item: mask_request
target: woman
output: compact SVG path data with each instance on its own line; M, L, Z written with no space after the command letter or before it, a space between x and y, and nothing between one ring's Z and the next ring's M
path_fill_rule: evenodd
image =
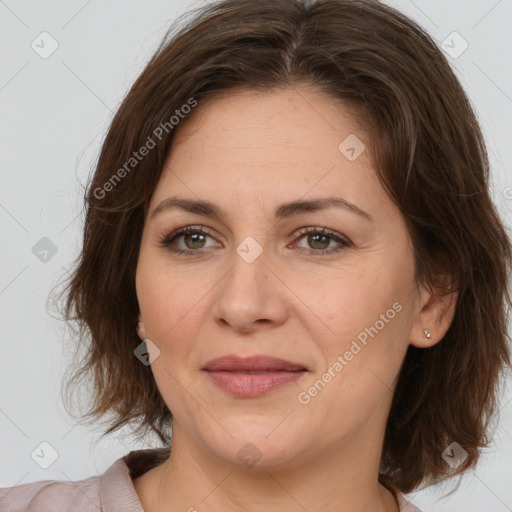
M427 34L398 11L372 0L225 0L201 9L194 19L160 47L123 102L110 127L88 193L83 250L67 290L65 318L76 321L91 345L72 378L93 374L95 399L87 416L95 420L110 412L108 433L133 422L137 433L157 432L164 448L133 451L113 464L105 474L75 483L46 481L2 489L2 510L158 511L199 510L299 510L401 512L418 510L402 494L473 469L487 440L487 423L494 410L500 371L511 363L506 327L511 246L488 192L489 165L481 132L466 95L442 53Z

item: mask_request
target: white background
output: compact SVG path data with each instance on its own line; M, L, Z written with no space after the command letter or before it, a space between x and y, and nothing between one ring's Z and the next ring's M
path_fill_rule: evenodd
M113 461L132 450L160 444L154 438L143 446L115 436L98 442L99 431L74 425L62 406L60 395L61 377L69 359L69 340L63 325L48 314L46 307L47 295L78 254L81 236L83 187L93 167L105 132L116 108L171 24L188 6L199 6L200 2L118 0L112 1L84 0L40 2L24 0L0 0L0 44L3 52L0 70L0 166L1 170L0 209L1 240L0 299L2 338L0 364L0 487L50 479L74 481L102 473ZM512 44L512 0L395 0L387 2L415 19L440 43L455 30L470 44L461 56L451 61L476 110L487 141L493 173L493 196L509 227L512 198L511 150L512 80L511 58ZM459 489L447 499L439 498L450 486L412 493L409 498L425 511L476 512L512 512L512 395L509 377L508 390L502 399L495 442L486 452L476 472L465 476ZM29 456L42 441L52 444L59 456L48 469L41 469ZM30 45L45 30L58 42L58 49L47 59L41 58ZM31 249L43 236L51 239L58 252L45 263L36 258Z

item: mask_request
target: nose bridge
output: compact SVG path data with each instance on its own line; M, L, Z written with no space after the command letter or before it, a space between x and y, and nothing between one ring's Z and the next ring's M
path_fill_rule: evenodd
M228 292L238 297L247 301L252 298L254 300L263 298L268 288L268 271L266 267L269 263L269 252L268 248L264 249L263 243L258 242L254 237L249 236L244 239L236 246L231 258L231 270L228 275L225 288L229 288Z
M272 283L272 273L268 267L272 265L269 251L253 237L248 236L240 242L233 252L231 259L231 267L221 285L213 311L217 320L221 320L240 330L249 331L255 322L263 320L280 323L284 319L285 311L284 298L276 287L276 283Z

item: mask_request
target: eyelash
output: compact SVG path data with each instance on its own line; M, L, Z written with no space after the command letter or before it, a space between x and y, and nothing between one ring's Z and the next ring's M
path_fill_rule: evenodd
M182 235L191 233L204 235L212 237L209 230L202 227L186 226L164 236L159 242L161 246L174 253L179 255L198 256L206 252L209 249L202 249L196 250L190 249L186 250L173 248L169 245ZM298 235L298 239L310 234L317 234L326 236L340 244L336 249L309 250L298 246L299 252L315 256L331 254L335 254L352 245L348 240L339 236L335 233L324 228L310 227L301 229Z

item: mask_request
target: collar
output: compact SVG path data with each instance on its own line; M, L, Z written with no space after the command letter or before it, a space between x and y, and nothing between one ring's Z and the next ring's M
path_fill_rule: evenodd
M165 461L170 456L170 447L139 450L129 452L128 454L116 460L105 472L101 477L99 490L102 512L117 512L121 510L124 512L144 512L141 504L133 484L133 479Z

